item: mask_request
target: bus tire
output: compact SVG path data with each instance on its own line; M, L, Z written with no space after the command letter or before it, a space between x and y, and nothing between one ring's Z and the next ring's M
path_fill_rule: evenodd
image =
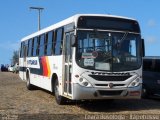
M62 96L60 95L59 90L59 85L57 77L54 84L54 91L55 99L57 103L58 104L60 105L64 105L66 103L66 99Z
M30 78L28 72L27 74L27 79L26 86L28 90L33 90L33 86L34 85L30 84Z

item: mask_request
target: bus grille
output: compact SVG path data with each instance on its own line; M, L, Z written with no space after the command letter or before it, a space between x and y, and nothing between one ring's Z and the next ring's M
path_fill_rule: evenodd
M129 78L131 77L131 75L123 76L109 76L95 75L89 75L89 76L98 81L124 81Z
M105 96L109 96L120 95L122 92L122 90L114 91L108 91L100 90L98 91L100 95Z

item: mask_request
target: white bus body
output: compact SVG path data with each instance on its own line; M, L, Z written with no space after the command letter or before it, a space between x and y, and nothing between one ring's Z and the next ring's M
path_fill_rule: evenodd
M142 79L142 67L143 45L143 41L141 38L140 29L137 21L133 19L122 17L109 15L93 14L79 14L71 17L63 21L37 32L30 35L26 37L21 40L21 46L19 64L20 69L19 71L19 75L21 79L27 82L27 88L32 89L33 85L47 90L55 93L55 97L58 104L63 104L66 98L73 100L100 99L125 99L132 98L138 99L141 97ZM127 52L124 54L121 52Z

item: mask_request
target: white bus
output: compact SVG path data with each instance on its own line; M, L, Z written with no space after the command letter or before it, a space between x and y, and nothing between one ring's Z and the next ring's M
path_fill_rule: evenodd
M69 18L58 23L41 30L26 37L21 40L21 46L19 64L20 68L19 70L19 74L22 80L26 81L27 87L29 90L36 86L45 89L54 93L57 104L63 104L66 102L66 98L73 100L82 100L105 99L138 99L141 97L142 79L142 58L144 55L144 41L141 37L140 27L137 21L130 18L110 15L94 14L78 14Z

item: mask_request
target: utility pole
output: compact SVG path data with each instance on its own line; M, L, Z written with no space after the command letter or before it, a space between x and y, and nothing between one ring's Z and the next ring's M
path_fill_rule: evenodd
M38 10L38 32L41 28L41 23L40 25L41 20L40 22L41 16L40 17L41 13L40 15L41 11L45 8L39 7L30 7L30 9Z

